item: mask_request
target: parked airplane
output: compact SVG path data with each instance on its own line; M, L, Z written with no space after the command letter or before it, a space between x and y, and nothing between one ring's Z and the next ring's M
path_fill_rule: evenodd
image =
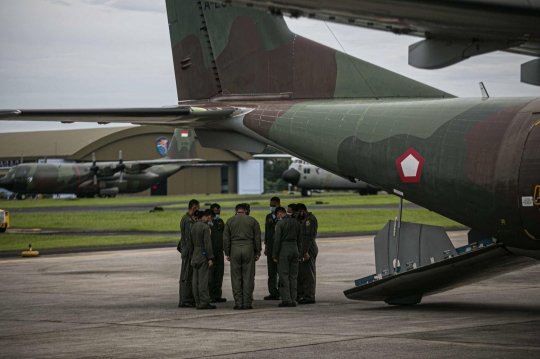
M295 17L304 16L310 18L390 32L395 34L421 37L426 39L409 46L409 65L424 69L437 69L446 67L472 57L498 50L531 56L540 57L540 0L364 0L346 1L320 0L314 5L312 0L232 0L234 6L247 6L279 14L287 13ZM521 65L521 81L528 84L540 86L540 59L535 59ZM232 1L222 1L228 4Z
M351 190L358 191L359 195L378 194L378 188L370 185L362 181L356 181L352 182L348 179L338 176L319 167L309 163L301 159L285 154L262 154L252 156L260 159L283 158L287 158L291 160L291 164L287 170L283 172L282 179L293 186L301 188L301 194L305 197L310 197L313 190Z
M166 155L163 159L144 161L123 161L121 150L118 162L97 162L93 153L93 163L60 164L56 163L25 163L12 167L4 177L0 179L0 187L16 193L18 199L23 199L30 194L76 194L79 198L96 196L105 197L113 197L118 194L141 192L165 180L172 175L185 168L207 166L216 166L216 164L200 164L202 160L196 158L194 135L193 130L186 130L176 129L170 145L158 144Z
M402 277L417 279L416 285L420 287L431 285L431 293L436 293L540 262L519 255L540 259L540 98L480 98L462 99L296 35L290 31L282 17L258 10L190 0L167 0L167 10L179 105L171 108L63 110L0 110L0 119L19 121L112 122L193 127L202 146L260 153L269 145L351 180L360 179L460 223L498 241L494 250L476 252L477 247L468 249L471 255L452 257L456 252L443 253L444 279L438 276L438 263L431 262L429 270L411 268L410 272L400 273L396 262L393 274L379 281L396 283L400 294L407 294L407 286L398 287ZM399 227L388 227L387 234L399 233ZM462 258L467 258L467 262L456 265ZM375 281L366 286L380 286Z

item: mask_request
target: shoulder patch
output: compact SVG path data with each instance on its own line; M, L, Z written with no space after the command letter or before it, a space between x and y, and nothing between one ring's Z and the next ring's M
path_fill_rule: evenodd
M308 226L310 225L310 221L308 219L306 222L305 220L306 226Z

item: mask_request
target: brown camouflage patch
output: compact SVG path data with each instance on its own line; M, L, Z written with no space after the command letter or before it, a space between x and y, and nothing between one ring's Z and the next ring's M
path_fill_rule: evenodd
M176 83L178 98L179 100L186 99L198 99L209 98L219 93L219 88L213 77L213 68L205 69L202 50L198 37L194 35L189 35L172 47L173 61L176 78ZM184 85L189 83L189 87Z

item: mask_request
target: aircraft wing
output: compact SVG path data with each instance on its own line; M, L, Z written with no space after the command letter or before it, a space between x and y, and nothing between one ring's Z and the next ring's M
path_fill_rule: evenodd
M227 118L243 111L237 108L228 106L221 107L217 104L202 107L188 106L182 106L151 108L125 108L103 109L32 109L0 110L0 120L5 121L59 121L63 123L84 122L96 122L100 124L117 123L128 123L140 125L154 125L187 126L196 127L198 121L221 119Z
M124 161L120 163L118 162L98 162L95 164L98 169L97 174L98 177L108 177L118 172L124 171L124 172L133 174L141 172L151 167L156 166L175 164L183 168L194 167L206 167L225 166L225 163L198 163L201 162L205 162L205 160L197 158L190 159L172 159L140 161Z
M287 154L256 154L252 156L252 157L256 159L266 159L283 158L291 158L294 156Z
M426 39L409 46L409 64L417 68L430 69L442 68L454 64L470 57L498 50L540 57L540 0L372 0L339 1L329 0L248 0L235 0L232 5L247 6L270 11L277 14L286 13L294 17L300 16L390 32L421 37ZM540 58L522 65L522 82L540 86Z

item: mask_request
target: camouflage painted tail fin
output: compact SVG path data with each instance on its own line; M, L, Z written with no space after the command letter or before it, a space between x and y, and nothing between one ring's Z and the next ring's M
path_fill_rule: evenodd
M167 154L165 158L170 159L188 159L197 158L196 144L195 139L195 132L192 130L177 128L174 132L173 137L168 149Z
M441 91L317 43L292 33L281 16L275 16L267 12L229 5L193 0L166 0L178 96L179 101L186 100L206 99L218 96L237 95L254 95L260 97L281 94L280 98L301 99L399 97L454 97Z

